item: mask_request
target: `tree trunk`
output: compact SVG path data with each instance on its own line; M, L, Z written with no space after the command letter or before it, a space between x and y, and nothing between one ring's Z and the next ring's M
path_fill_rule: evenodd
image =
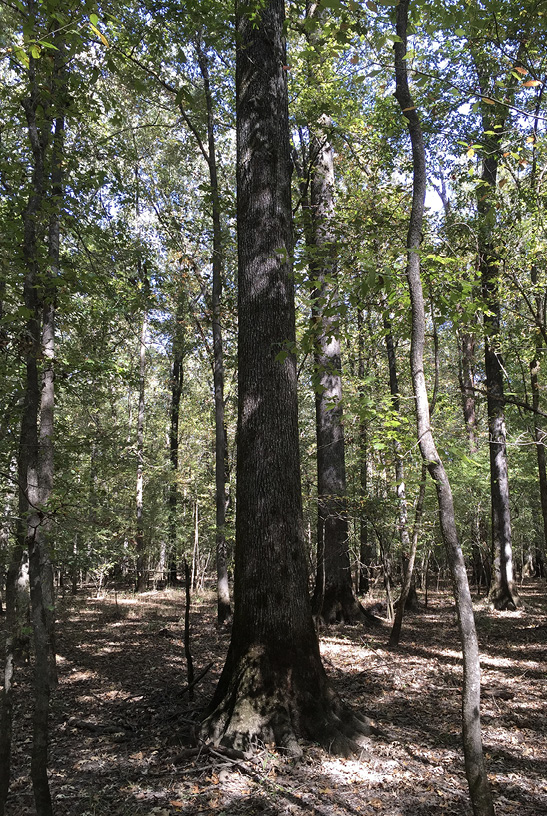
M408 529L408 514L406 496L406 490L404 474L404 467L401 452L401 442L396 438L394 442L395 466L396 492L398 503L398 517L399 534L403 558L408 557L410 546L410 539ZM397 419L400 415L400 401L394 340L391 330L391 322L386 316L384 319L385 339L388 361L389 376L392 410Z
M512 538L510 513L505 420L505 408L503 363L499 346L501 311L499 296L500 266L494 243L493 227L497 205L495 199L498 165L502 137L508 109L504 104L494 115L482 103L482 125L485 136L485 148L482 169L480 191L477 186L477 209L479 217L478 245L482 295L487 308L484 312L485 371L486 378L489 442L493 560L494 564L490 598L496 609L514 609L520 604L513 573ZM476 64L479 86L488 81L476 58Z
M204 84L207 114L208 148L208 164L211 192L213 233L212 272L212 321L213 343L213 368L215 415L215 478L216 536L217 598L217 618L219 624L227 623L231 618L231 612L227 565L227 552L225 531L226 515L229 498L227 490L228 474L227 437L224 416L224 369L221 318L222 279L224 257L221 224L221 209L217 169L213 101L209 78L208 61L202 45L198 42L198 59Z
M367 443L368 439L366 422L361 418L359 425L359 466L360 488L361 494L359 512L359 578L358 582L359 594L364 595L370 591L370 568L372 557L372 549L369 542L367 516L365 505L368 489L368 464L367 459L368 447ZM363 393L363 383L365 374L363 318L362 312L359 308L357 315L358 323L358 364L359 394Z
M459 352L459 382L465 426L468 438L470 453L476 453L478 448L477 439L477 425L475 401L475 336L468 331L460 333L458 338Z
M462 707L463 742L466 774L473 808L475 816L494 816L494 808L483 755L480 721L480 667L478 646L471 599L463 555L457 534L451 488L443 465L436 448L430 424L429 407L423 366L425 337L425 313L420 272L420 245L422 232L426 184L425 147L419 118L409 89L406 63L408 15L409 0L400 0L397 10L396 32L400 40L394 44L396 80L395 96L407 121L412 146L413 166L413 196L407 240L408 261L407 276L411 301L412 326L411 345L411 371L416 405L418 440L421 454L435 484L438 500L441 527L453 580L463 658L463 684Z
M184 334L184 323L187 305L186 293L182 289L177 296L177 303L175 311L175 325L173 330L172 347L172 359L170 385L171 391L169 442L169 452L171 472L171 480L169 488L169 560L168 583L173 586L177 584L177 542L180 523L178 516L178 497L179 425L180 405L184 376L185 339Z
M136 557L136 592L145 592L147 585L147 570L144 533L143 510L144 453L145 394L146 356L146 346L148 322L146 311L142 323L139 350L139 394L137 424L137 473L136 496L136 533L135 537Z
M357 747L354 738L369 726L346 711L329 686L321 661L309 603L307 565L302 520L297 411L297 385L295 357L285 349L295 341L294 284L292 273L292 225L284 9L283 0L268 0L250 16L250 9L240 4L236 13L237 42L236 63L239 319L238 356L239 411L238 418L237 500L234 601L234 621L227 659L201 733L213 742L247 748L257 742L273 742L293 755L300 755L299 737L314 738L333 751L347 752Z
M337 271L336 244L332 221L334 212L334 175L333 152L326 129L331 123L323 116L320 126L310 131L310 154L312 158L309 227L306 231L310 277L315 287L313 293L312 317L315 346L314 363L317 448L318 516L318 533L323 534L318 546L318 577L313 606L314 614L328 624L335 621L353 623L360 617L361 611L355 597L352 582L348 543L349 534L346 504L346 483L345 450L342 409L341 359L338 323L333 308L338 296L334 288Z
M400 636L404 614L412 585L418 540L426 490L427 468L425 462L423 462L419 493L416 505L414 524L409 556L404 571L404 576L394 621L388 642L390 647L395 647L399 645Z
M539 485L543 527L543 553L545 553L547 545L547 478L545 449L546 439L546 432L538 425L538 413L536 413L534 424L534 436L536 447L539 481ZM531 387L534 411L538 412L540 405L539 372L539 354L541 347L538 342L535 359L530 364Z

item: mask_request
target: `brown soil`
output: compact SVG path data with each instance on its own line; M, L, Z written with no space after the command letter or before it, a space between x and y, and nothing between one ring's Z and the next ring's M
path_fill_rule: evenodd
M229 633L216 630L213 594L194 599L191 619L193 659L197 676L210 662L214 663L196 687L194 701L189 700L183 642L184 594L175 590L142 595L68 599L60 603L58 644L60 683L53 702L50 778L56 816L192 816L196 814L226 816L366 816L379 813L394 816L470 815L462 758L459 721L461 662L453 606L447 595L433 594L428 609L406 617L399 650L387 650L389 628L333 627L322 633L322 651L327 671L346 702L374 717L387 736L373 738L360 759L341 760L310 744L298 763L280 757L270 746L258 746L253 758L189 752L194 724L214 689L228 644ZM526 608L515 612L494 613L476 605L482 659L484 742L498 816L547 814L547 713L545 683L547 660L547 595L545 585L528 584L521 589ZM34 814L29 778L30 719L28 669L22 669L17 686L13 782L6 816Z

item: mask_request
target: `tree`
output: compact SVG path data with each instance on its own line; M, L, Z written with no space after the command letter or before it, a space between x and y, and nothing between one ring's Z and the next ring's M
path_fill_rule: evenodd
M400 0L396 14L395 69L396 87L395 96L408 125L413 157L413 196L407 236L407 277L410 294L412 315L411 370L416 406L418 444L423 459L435 484L438 499L441 528L450 566L454 588L462 647L464 672L462 702L463 743L466 772L474 816L494 816L494 808L484 761L480 722L480 667L478 645L471 599L463 555L457 533L451 487L443 464L437 451L431 428L430 415L424 369L425 313L420 270L420 250L426 187L425 150L420 120L409 87L406 61L409 0Z
M501 351L498 346L501 320L501 311L499 291L500 281L500 265L494 245L495 201L496 182L502 135L507 117L507 109L505 104L492 115L489 104L483 101L481 105L483 136L485 144L485 154L482 165L481 185L477 187L477 208L479 219L478 241L481 288L486 307L484 319L484 339L489 439L492 534L494 561L493 579L490 590L490 598L497 609L515 608L520 603L514 581L505 418L504 367ZM490 78L477 56L475 62L483 99L488 99Z
M315 739L336 752L346 753L357 747L355 740L371 726L345 709L328 684L322 665L308 597L308 578L302 526L297 414L296 360L285 348L294 342L294 285L292 275L291 167L289 146L284 11L283 0L269 0L264 5L240 4L236 16L237 38L236 67L239 293L238 379L239 393L234 617L231 641L226 662L201 733L214 742L247 747L257 740L272 742L294 755L302 753L297 740L303 736Z
M353 591L348 545L348 521L346 503L346 482L345 451L342 404L342 370L338 320L336 314L336 306L339 299L336 289L337 264L334 225L334 178L333 149L328 136L328 117L322 117L323 123L310 129L311 178L309 200L309 222L305 233L309 258L309 273L312 286L312 330L314 341L314 372L317 448L318 519L317 529L318 547L316 583L313 606L314 614L328 623L335 621L355 623L361 612Z

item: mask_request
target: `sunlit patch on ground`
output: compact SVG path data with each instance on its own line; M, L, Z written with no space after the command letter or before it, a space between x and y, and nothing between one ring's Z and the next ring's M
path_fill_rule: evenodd
M378 722L385 736L372 738L360 758L341 760L312 745L306 746L303 760L295 764L265 745L253 756L239 761L224 755L187 753L201 711L214 690L226 653L230 633L217 629L214 593L194 599L191 616L192 649L196 674L213 663L196 688L194 701L188 699L183 637L184 593L172 590L136 596L110 593L103 598L67 600L59 615L60 685L53 701L50 778L56 816L319 816L471 816L460 742L461 659L452 603L447 596L433 594L429 610L406 618L398 650L387 649L388 623L378 630L341 626L324 630L321 649L327 671L343 699ZM544 592L531 587L531 603L516 614L481 611L477 615L483 667L483 726L488 768L496 799L497 816L536 816L547 811L547 719L545 691L547 605ZM31 816L34 812L29 781L30 675L24 668L17 685L14 778L7 816Z

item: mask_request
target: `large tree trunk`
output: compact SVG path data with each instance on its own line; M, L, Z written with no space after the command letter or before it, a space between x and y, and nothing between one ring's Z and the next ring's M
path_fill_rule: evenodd
M434 481L438 498L441 529L447 552L454 587L463 657L463 683L462 706L463 743L466 772L474 816L494 816L494 809L484 761L480 722L480 667L478 646L470 592L464 560L457 534L451 488L442 462L438 454L431 429L427 391L423 367L425 339L425 313L420 272L420 248L426 187L425 147L419 118L409 89L406 63L408 15L409 0L400 0L397 10L396 32L400 41L394 43L396 79L396 98L407 121L412 146L413 166L413 196L407 240L408 259L407 273L411 302L412 324L411 349L411 371L416 405L418 440L421 454Z
M215 742L247 748L256 741L274 743L295 755L302 753L297 740L303 736L317 740L334 751L346 752L357 747L354 738L368 726L347 713L329 687L322 664L308 596L308 574L302 522L297 411L297 385L295 357L285 349L295 339L289 137L283 0L268 0L258 9L240 5L236 11L237 41L236 63L239 299L238 381L239 391L234 617L232 636L226 663L202 729L202 736Z
M353 590L348 543L349 536L346 500L345 448L342 409L341 357L338 325L333 306L337 298L334 282L337 274L336 239L333 226L334 204L334 175L333 152L326 129L330 123L324 116L320 126L310 130L311 181L309 223L306 233L309 253L309 273L314 285L312 315L315 346L314 363L317 449L318 519L318 569L313 606L314 614L328 624L335 621L353 623L360 615L361 611Z
M212 321L213 343L213 368L215 415L215 483L216 533L217 599L217 618L220 625L230 621L231 611L227 565L227 551L225 530L226 514L229 499L227 490L228 474L227 437L224 416L224 369L221 318L222 279L224 256L221 225L221 209L216 156L213 101L209 78L208 61L202 44L198 42L198 58L204 85L207 114L208 145L207 160L210 179L213 231L212 274Z

